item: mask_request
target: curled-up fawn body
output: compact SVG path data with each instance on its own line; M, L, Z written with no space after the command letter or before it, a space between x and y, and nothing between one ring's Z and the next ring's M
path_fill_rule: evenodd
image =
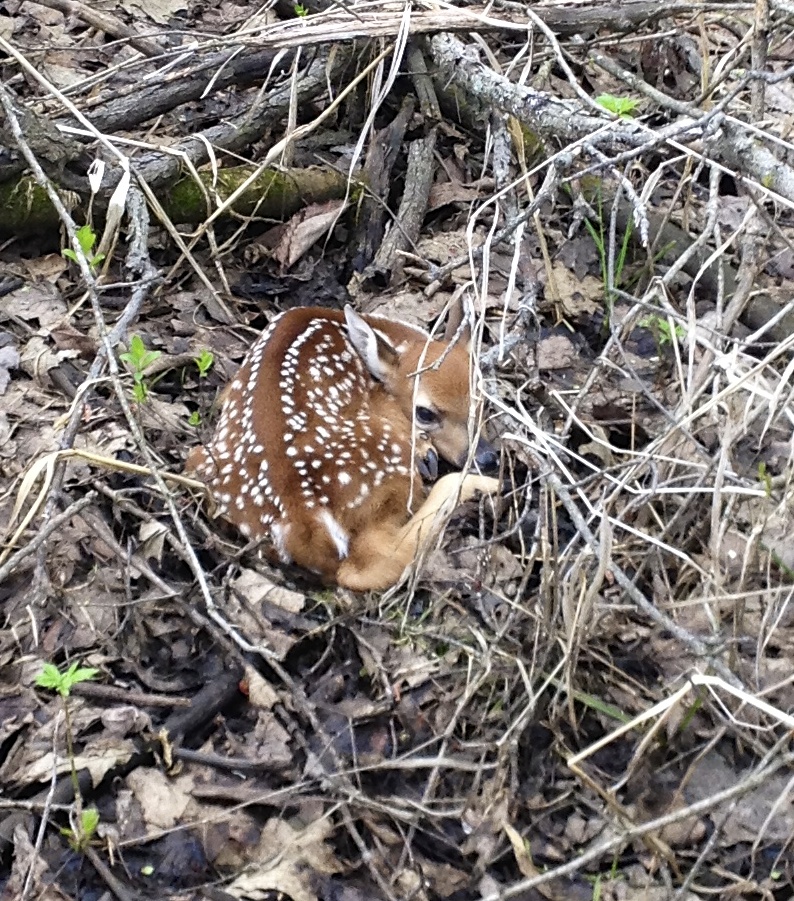
M299 307L276 317L258 339L225 394L221 416L210 443L191 452L187 466L210 486L219 512L250 539L267 539L280 560L304 567L324 579L356 590L381 589L394 584L454 506L478 492L497 493L498 480L471 473L452 473L436 481L426 498L423 478L436 478L438 456L460 468L469 460L470 358L466 346L433 340L425 332L410 325L373 316L359 316L349 306L343 311ZM474 448L474 459L483 470L491 467L496 458L493 448L480 438Z

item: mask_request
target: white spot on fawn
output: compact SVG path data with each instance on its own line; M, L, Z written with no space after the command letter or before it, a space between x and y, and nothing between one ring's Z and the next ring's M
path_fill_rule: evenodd
M340 560L348 556L349 543L349 537L347 533L340 524L328 510L324 510L320 512L320 517L337 549L338 555ZM321 498L321 502L325 499Z

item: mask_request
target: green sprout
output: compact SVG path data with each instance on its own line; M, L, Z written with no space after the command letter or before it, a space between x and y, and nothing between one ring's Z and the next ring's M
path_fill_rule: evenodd
M188 419L188 424L193 427L198 427L201 423L202 420L201 415L198 411L192 411Z
M770 498L772 493L772 479L765 461L760 461L758 465L758 476L759 480L763 486L767 498Z
M672 326L666 317L658 315L650 315L641 320L638 324L642 327L650 329L652 332L660 350L667 344L672 344L674 340L677 342L685 336L686 332L685 328L679 324Z
M308 14L308 8L300 3L294 4L294 12L297 17L306 17Z
M609 94L602 94L595 98L595 102L608 111L622 118L632 118L634 112L639 105L641 101L629 98L619 97Z
M92 807L81 811L79 819L79 824L76 830L66 827L59 829L60 833L66 837L72 849L78 852L82 852L90 843L95 834L100 821L100 815L98 810Z
M206 377L209 371L214 364L214 354L207 349L203 349L199 355L194 360L198 368L200 378Z
M94 255L93 251L96 244L97 237L90 225L86 224L81 227L77 230L76 235L79 245L91 268L93 270L104 260L105 254L98 254ZM76 263L78 262L78 257L75 251L70 248L64 248L61 252L64 257Z
M611 315L614 299L613 294L609 290L609 274L608 270L609 262L605 221L605 214L603 209L601 193L599 189L597 197L599 219L594 223L588 218L584 218L584 224L596 247L605 294L608 317L605 323ZM615 287L620 286L623 280L623 274L628 255L633 227L633 221L629 218L614 265L615 270L613 283Z
M42 670L36 678L36 685L56 691L64 698L68 697L73 686L81 682L91 680L98 674L99 670L91 667L80 667L76 661L69 666L68 670L62 671L55 665L50 663L45 663Z
M61 698L65 723L65 734L72 786L74 794L74 807L73 828L61 830L74 850L82 851L87 847L96 831L99 821L99 813L94 809L83 809L81 794L75 759L73 728L70 710L69 696L72 689L76 684L91 680L98 674L99 670L92 667L81 667L78 661L74 661L65 671L51 663L45 663L41 671L36 678L36 685L57 692Z
M142 403L147 400L149 392L149 386L145 379L145 371L162 355L160 351L153 351L147 350L141 337L135 334L131 339L128 351L119 355L120 359L128 365L133 377L133 397L137 403Z

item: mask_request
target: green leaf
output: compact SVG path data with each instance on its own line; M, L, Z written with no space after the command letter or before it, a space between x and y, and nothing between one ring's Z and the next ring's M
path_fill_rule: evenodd
M36 685L57 691L63 698L68 697L71 689L77 683L93 679L99 671L94 668L80 667L79 662L74 661L65 672L49 662L44 664L41 673L37 676Z
M147 400L149 391L143 377L144 371L163 355L160 351L147 350L142 338L138 335L133 335L130 340L128 351L119 354L119 359L129 367L135 383L133 387L133 397L136 402L142 403Z
M96 235L90 225L86 224L79 228L76 233L76 236L81 249L88 259L96 242Z
M84 838L90 839L95 833L100 821L100 815L98 810L92 807L82 811L81 818L81 825Z
M619 97L609 94L602 94L594 99L601 106L608 111L622 118L630 118L641 102L635 99Z
M145 351L139 360L141 371L145 370L157 360L163 353L159 351Z
M772 479L769 472L768 472L766 463L763 460L758 463L758 474L759 480L763 486L767 498L771 497L772 493Z
M60 684L61 678L61 674L58 668L53 664L49 663L45 663L41 671L36 679L36 685L44 688L53 689L57 689Z
M83 253L92 269L94 268L105 259L105 254L92 255L93 249L96 243L97 237L91 226L87 224L80 227L76 232L76 237L79 245ZM78 254L71 248L64 248L61 252L64 257L76 263L78 262Z
M78 684L78 683L92 680L99 673L98 669L90 667L84 667L72 670L72 667L67 674L70 681L70 685Z
M206 348L194 360L198 368L200 377L205 377L214 363L214 354Z
M132 361L136 364L136 368L140 368L137 365L145 353L145 346L142 338L136 334L131 338L130 345L130 353Z

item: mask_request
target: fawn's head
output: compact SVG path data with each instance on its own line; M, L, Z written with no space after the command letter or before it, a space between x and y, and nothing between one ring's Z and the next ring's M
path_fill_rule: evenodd
M393 398L408 421L415 423L417 435L429 442L440 456L457 468L464 467L470 452L469 430L471 363L467 339L454 344L430 339L420 330L406 327L404 336L398 341L378 329L376 320L372 325L347 306L345 312L348 336L369 371L382 386L386 394ZM482 470L492 468L496 462L495 450L481 437L476 444L475 461Z

